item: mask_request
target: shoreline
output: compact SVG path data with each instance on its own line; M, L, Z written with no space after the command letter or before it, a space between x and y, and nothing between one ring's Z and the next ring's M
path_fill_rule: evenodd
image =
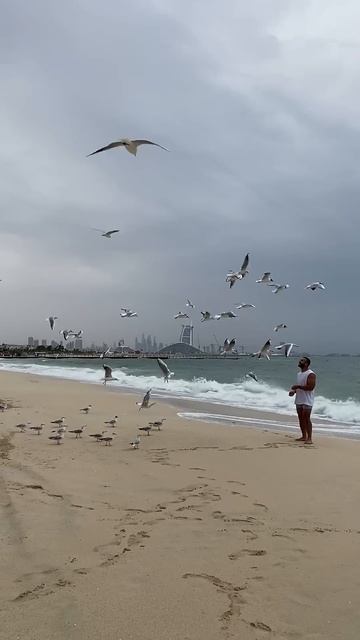
M232 415L237 424L233 425L243 428L243 423L249 422L253 428L268 428L269 430L280 429L285 432L291 433L295 430L300 430L294 406L294 413L276 412L271 410L246 407L208 401L199 399L173 396L165 396L156 392L151 395L158 402L180 410L177 415L185 420L200 420L204 422L229 425ZM351 433L351 426L360 427L349 423L338 423L334 420L319 417L313 413L314 437L329 437L356 441L360 441L360 433ZM40 373L29 373L6 370L0 370L0 375L5 374L31 376L48 380L67 382L74 384L88 385L96 388L104 386L101 381L74 380L74 379ZM116 393L133 396L140 400L144 392L140 392L135 388L113 386L109 382L106 390ZM195 417L189 417L181 414L193 414ZM342 425L335 431L336 424ZM202 414L197 418L197 414Z

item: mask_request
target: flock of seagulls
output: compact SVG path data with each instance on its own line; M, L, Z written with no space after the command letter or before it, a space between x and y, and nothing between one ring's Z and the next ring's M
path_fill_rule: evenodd
M75 440L81 439L87 428L86 424L70 429L67 427L65 415L51 421L50 424L51 430L48 439L60 446L64 441L66 434L72 434ZM114 438L118 435L116 431L109 432L108 429L114 429L117 427L119 416L115 415L114 417L103 422L105 429L95 433L89 433L88 436L97 442L104 443L105 446L111 446ZM39 425L34 425L30 421L14 425L20 433L32 432L40 436L46 426L44 422ZM167 418L163 417L149 422L144 426L138 426L138 430L144 432L149 437L152 431L160 431L166 419ZM156 403L150 403L150 397L151 389L145 395L142 402L136 403L142 408L149 408ZM138 449L140 445L140 434L136 434L129 444L132 449ZM80 413L88 415L93 408L92 403L78 410ZM8 406L3 403L4 411Z

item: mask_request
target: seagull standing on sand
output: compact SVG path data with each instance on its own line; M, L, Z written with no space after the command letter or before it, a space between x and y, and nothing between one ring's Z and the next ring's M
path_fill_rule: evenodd
M59 445L61 444L63 439L64 439L64 435L63 433L59 433L52 436L49 436L49 439L55 441L56 441L57 445Z
M154 402L150 404L150 397L152 389L149 389L144 396L142 402L138 402L136 403L139 407L139 412L141 409L145 409L149 408L155 404L155 402Z
M248 268L249 260L249 253L247 253L245 257L242 265L239 271L235 272L230 270L226 277L226 282L230 282L230 288L232 288L238 279L239 280L240 280L244 278L248 273L247 266Z
M192 309L196 306L191 302L191 300L190 299L187 299L186 306Z
M272 287L272 293L276 294L283 290L285 290L289 288L291 286L288 284L277 284L267 283L269 284L267 285Z
M38 436L39 435L43 429L45 425L46 424L42 424L35 426L31 426L30 429L36 431Z
M118 379L113 377L112 374L112 369L111 367L107 365L103 365L105 377L104 378L104 384L106 385L107 382L114 381L118 380Z
M133 449L138 449L140 444L140 435L136 435L134 439L129 443L130 445Z
M87 415L90 411L92 407L92 406L90 403L88 406L81 409L80 410L81 413L83 413Z
M100 232L102 237L104 237L108 239L111 239L112 235L117 233L121 230L117 229L107 231L100 229L94 228L93 230Z
M175 314L174 319L178 319L189 318L188 314L184 312L178 311L176 315Z
M28 423L20 423L14 426L19 429L21 433L24 433L26 430L26 428L31 428L31 422L26 422Z
M273 330L274 332L278 332L280 328L281 329L286 329L287 327L287 325L283 323L279 323L281 324L276 325Z
M305 289L308 289L314 291L318 289L325 290L326 288L324 284L322 282L318 281L316 282L314 282L306 286Z
M54 329L55 321L59 318L56 316L48 316L50 317L46 318L46 321L48 321L51 329L52 330Z
M160 431L164 421L166 421L166 418L162 418L162 419L154 421L155 422L149 422L149 426L150 426L153 428L157 428L158 431Z
M126 150L133 155L136 156L139 145L150 145L158 147L166 151L170 151L162 146L156 143L149 140L143 139L137 139L121 138L119 141L112 142L104 147L98 149L87 156L88 157L104 151L119 147L125 147Z
M227 337L224 342L223 349L223 350L220 355L223 355L227 353L233 353L235 349L235 345L236 339L234 338L231 340L230 341Z
M59 426L62 426L64 424L65 418L66 417L62 417L53 421L51 421L51 424L55 424Z
M162 360L163 359L157 358L157 362L163 374L164 382L169 382L169 377L170 379L173 375L174 377L174 372L171 372L168 367L167 364Z
M104 421L104 425L105 424L109 425L114 428L117 424L118 416L116 415L115 414L114 418L108 421Z
M253 356L257 356L259 358L264 357L268 359L266 360L270 360L271 350L271 339L268 339L261 349L257 352L253 354Z
M300 346L294 343L281 343L280 345L273 347L278 350L284 349L284 353L285 357L289 357L293 347L298 347Z
M88 426L84 425L76 429L70 430L69 429L69 433L74 433L76 439L81 438L81 436L83 432L87 427Z
M256 280L256 283L266 284L273 283L273 280L271 276L271 272L264 272L263 276L260 279Z
M137 427L140 428L138 429L143 431L146 432L147 436L149 436L152 429L151 425L149 423L149 425L141 427Z

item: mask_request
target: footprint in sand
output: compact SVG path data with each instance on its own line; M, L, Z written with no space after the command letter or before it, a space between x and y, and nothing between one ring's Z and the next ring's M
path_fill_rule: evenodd
M238 552L229 554L228 557L231 560L236 560L245 555L254 556L262 556L266 555L266 551L261 549L259 550L244 549Z

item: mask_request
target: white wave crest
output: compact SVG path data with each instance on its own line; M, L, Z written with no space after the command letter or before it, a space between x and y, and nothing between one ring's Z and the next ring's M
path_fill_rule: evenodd
M111 387L118 387L124 390L143 392L151 387L154 395L165 398L170 397L212 403L221 405L246 408L283 414L294 414L294 403L285 390L279 387L265 383L246 379L232 383L222 383L204 378L195 378L191 380L173 379L168 383L163 382L162 378L156 376L134 375L129 373L127 367L113 368L113 374L118 380L111 383ZM4 370L41 375L96 384L100 384L103 379L102 366L98 368L39 364L20 362L11 362L6 360L0 362L0 370ZM316 396L313 414L319 418L348 425L360 425L360 403L352 399L344 400L331 399L321 396Z

